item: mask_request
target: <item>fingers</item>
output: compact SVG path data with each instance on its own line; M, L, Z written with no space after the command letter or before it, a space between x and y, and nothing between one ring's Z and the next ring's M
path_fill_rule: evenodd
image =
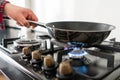
M19 25L20 26L24 26L22 25L18 22L15 23Z
M31 24L27 21L29 20L36 21L38 21L38 19L36 15L29 9L23 8L25 9L23 9L20 11L19 12L17 15L19 15L14 18L17 22L18 25L28 27L28 29L31 25L33 28L37 26L33 24Z
M38 19L36 15L30 10L29 9L25 11L28 11L23 15L21 19L23 21L21 21L24 26L28 27L32 26L32 28L35 28L37 26L35 24L31 24L26 20L38 21Z
M28 16L27 11L25 14L19 13L19 16L17 16L16 21L18 25L27 27L28 29L30 26L30 24L27 20L28 17L26 16Z
M28 28L30 27L35 28L37 26L35 24L29 23L26 19L24 20L20 21L22 20L17 21L17 24L21 26L24 26Z
M17 21L16 23L21 26L24 26L28 28L30 27L29 23L28 23L24 21L25 22Z
M36 15L31 11L30 11L27 19L30 20L34 21L38 21L38 19ZM37 26L35 24L31 24L29 25L33 27L31 28L35 28Z
M8 15L17 22L18 25L23 26L30 27L30 23L26 20L28 20L38 21L38 19L35 14L34 14L32 10L25 8L14 5L10 4L7 4L5 7L5 13ZM33 28L34 27L36 26L32 24Z
M28 16L28 20L38 21L38 19L36 15L30 10Z
M27 27L28 29L30 26L29 22L24 18L26 17L21 16L21 19L20 17L17 21L16 19L18 25Z
M37 25L30 23L25 19L25 20L20 21L22 20L17 21L17 24L21 26L24 26L28 28L30 27L35 28Z

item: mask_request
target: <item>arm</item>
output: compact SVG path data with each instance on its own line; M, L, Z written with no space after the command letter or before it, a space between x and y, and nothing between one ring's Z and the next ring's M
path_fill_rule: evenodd
M4 8L7 2L8 4L9 2L4 0L0 0L0 30L6 28L4 27L3 16L4 12Z
M34 14L32 10L18 6L14 5L10 3L6 3L4 6L4 11L3 9L4 13L4 14L8 15L10 18L14 19L17 23L18 24L22 26L30 27L31 26L27 20L39 21L38 20L38 19L35 14ZM5 2L5 1L4 0L4 2ZM34 26L33 25L33 27L34 27Z
M25 8L21 7L8 3L5 5L4 11L5 13L6 14L16 21L17 23L18 24L22 26L24 26L29 27L30 25L28 21L27 20L39 21L38 20L38 19L35 14L34 14L32 10Z

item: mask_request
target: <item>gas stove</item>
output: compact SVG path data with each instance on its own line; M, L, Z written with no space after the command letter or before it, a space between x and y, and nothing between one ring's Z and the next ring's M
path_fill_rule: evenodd
M15 41L19 41L20 39L21 38L17 38L3 39L2 46L1 44L0 49L2 54L0 55L5 57L0 57L2 59L0 63L4 65L0 67L1 69L6 75L10 80L15 80L17 77L17 80L120 80L120 43L118 42L112 41L104 42L100 45L92 46L87 48L85 47L73 46L71 47L67 46L66 48L66 45L53 40L47 35L41 35L43 36L39 36L41 40L41 42L37 44L37 49L35 45L33 46L22 46L22 47L17 45L17 50L14 44ZM82 44L80 43L76 43L80 45ZM37 43L34 41L33 41L33 42ZM18 75L19 73L19 77Z

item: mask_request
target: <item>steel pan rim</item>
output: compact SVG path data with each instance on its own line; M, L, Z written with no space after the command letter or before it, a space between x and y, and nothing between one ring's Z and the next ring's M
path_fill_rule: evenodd
M65 22L66 23L71 23L69 22L74 23L75 22L80 23L78 22L83 23L81 22L88 24L88 23L97 24L101 24L109 26L109 29L107 30L73 30L67 29L63 29L52 27L49 26L50 28L61 31L65 31L78 32L102 32L111 31L115 29L116 27L112 25L104 23L94 22L80 21L58 21L54 22L50 22L46 24L48 25L54 23L61 23ZM55 26L55 25L54 24L54 26Z
M93 32L106 32L111 31L115 29L115 27L112 28L114 29L106 30L89 30L91 31L85 30L71 30L65 29L53 28L56 30L69 32L84 32L84 33L88 32L92 33Z

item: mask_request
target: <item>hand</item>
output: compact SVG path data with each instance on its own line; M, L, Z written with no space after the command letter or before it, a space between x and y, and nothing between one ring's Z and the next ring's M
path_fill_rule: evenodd
M35 27L35 25L32 25L31 23L31 26L27 20L39 21L38 20L38 19L34 13L33 14L32 10L25 8L21 7L8 3L5 5L4 11L5 13L6 14L17 22L17 24L21 25L19 26L24 26L28 27L32 26Z

